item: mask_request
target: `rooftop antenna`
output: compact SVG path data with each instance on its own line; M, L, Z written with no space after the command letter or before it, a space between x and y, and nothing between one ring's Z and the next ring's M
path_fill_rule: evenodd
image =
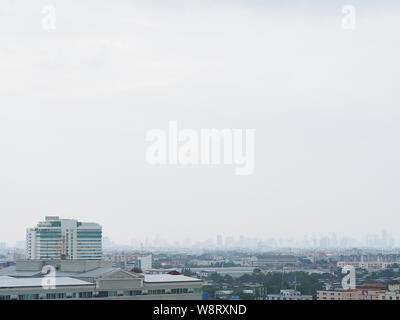
M296 264L294 267L294 294L296 297L297 289L297 284L296 269Z

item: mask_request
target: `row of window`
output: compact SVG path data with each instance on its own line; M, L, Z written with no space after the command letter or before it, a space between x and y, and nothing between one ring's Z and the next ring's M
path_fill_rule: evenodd
M188 288L180 288L178 289L171 289L171 292L168 292L164 289L159 289L147 290L147 292L140 290L129 290L121 292L115 291L101 291L97 293L93 294L93 292L65 293L48 293L44 296L45 295L40 296L39 294L30 294L20 295L12 297L9 295L0 295L0 300L28 300L51 299L71 299L80 298L80 299L109 297L118 296L126 296L149 295L174 294L182 294L189 293ZM200 293L202 292L201 288L194 288L192 293Z
M40 296L39 294L32 294L18 295L18 299L13 298L9 295L0 295L0 300L29 300L50 299L57 299L78 298L90 298L93 296L92 292L81 292L77 293L69 293L71 294L63 293L48 293L44 296Z

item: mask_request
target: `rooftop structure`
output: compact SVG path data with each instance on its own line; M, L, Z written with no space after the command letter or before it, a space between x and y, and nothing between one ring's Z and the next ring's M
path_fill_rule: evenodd
M157 275L133 273L112 266L112 261L74 260L26 260L17 262L15 266L11 266L0 270L0 300L49 299L102 299L155 300L180 300L185 299L200 300L202 293L202 280L181 275L163 274ZM43 288L43 280L54 279L55 289ZM51 275L42 272L50 267L55 272Z

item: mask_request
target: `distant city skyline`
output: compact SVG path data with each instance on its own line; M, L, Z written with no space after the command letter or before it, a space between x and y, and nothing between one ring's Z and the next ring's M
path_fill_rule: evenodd
M345 236L337 236L336 234L324 235L304 236L303 239L296 239L292 237L286 238L282 237L277 239L269 237L261 238L249 237L242 235L236 236L230 236L218 235L213 239L194 240L189 238L173 241L168 241L167 239L157 238L149 239L142 241L134 239L128 245L138 248L142 246L146 247L166 247L170 246L189 247L204 245L205 248L210 247L225 249L238 247L247 248L269 247L273 248L286 247L309 248L346 248L360 246L360 247L393 248L397 243L391 235L384 231L380 234L368 234L359 239ZM106 237L108 241L112 241L110 238Z
M141 239L133 239L128 243L117 243L107 236L103 237L103 249L118 248L148 249L151 248L190 248L194 247L201 248L229 249L240 248L249 248L253 249L262 248L308 248L327 249L360 247L377 248L395 248L398 243L390 234L383 232L380 234L368 234L360 238L342 237L335 234L329 235L316 235L308 237L304 236L303 239L285 238L257 238L240 235L236 237L230 236L217 235L215 239L207 238L200 240L194 240L189 238L173 241L166 239L158 238L139 240ZM7 247L25 248L25 241L19 241L15 243L0 242L0 249ZM221 242L217 242L220 238Z
M118 247L134 248L138 249L142 248L146 249L158 247L159 248L176 247L187 248L196 247L230 249L235 248L254 248L263 247L280 248L284 247L303 248L316 248L325 249L361 247L378 248L394 248L400 243L390 234L383 230L382 232L374 234L366 234L361 237L342 236L334 233L325 235L321 234L315 235L305 235L299 238L289 237L281 237L277 238L269 237L265 237L261 238L242 235L235 236L218 234L213 238L194 239L188 238L172 240L156 236L152 238L150 237L143 239L133 239L126 243L119 243L106 235L103 238L103 248ZM9 247L25 248L25 240L20 240L16 242L0 241L0 250L5 245Z

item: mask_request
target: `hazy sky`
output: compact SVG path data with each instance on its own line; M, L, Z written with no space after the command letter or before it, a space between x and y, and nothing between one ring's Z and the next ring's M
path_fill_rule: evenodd
M215 234L266 237L301 236L305 234L335 233L355 237L384 230L396 235L400 221L400 149L400 81L400 6L394 1L327 1L329 6L317 1L185 1L181 0L169 1L71 1L1 0L0 9L0 241L24 240L26 227L33 226L47 214L102 223L104 234L120 244L157 236L173 240L214 238ZM177 120L180 126L194 128L250 128L256 130L256 166L252 176L235 176L231 166L150 166L145 160L147 129L166 128L169 120ZM356 30L342 30L342 7L352 3L356 9ZM50 4L56 9L56 30L42 30L43 6Z

